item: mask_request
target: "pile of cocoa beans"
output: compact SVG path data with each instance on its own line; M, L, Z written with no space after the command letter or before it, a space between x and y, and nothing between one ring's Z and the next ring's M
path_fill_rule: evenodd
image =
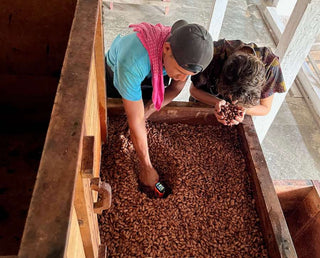
M224 116L224 120L226 121L227 125L230 125L232 120L236 120L234 119L238 116L243 116L243 110L242 108L238 106L227 102L225 105L221 106L221 111L217 114Z
M160 179L170 187L172 192L166 199L158 199L150 198L144 193L140 191L138 182L139 166L138 160L126 125L126 117L110 117L108 129L108 143L103 147L101 177L112 186L113 198L111 208L99 216L99 225L102 244L107 244L108 256L141 257L267 257L267 251L263 238L259 218L256 211L251 181L247 171L244 156L241 150L237 131L235 127L203 125L171 124L148 122L147 127L149 149L152 163L160 175Z

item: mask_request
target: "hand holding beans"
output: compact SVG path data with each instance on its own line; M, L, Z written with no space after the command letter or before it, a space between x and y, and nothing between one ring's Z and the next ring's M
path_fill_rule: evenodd
M219 102L218 103L215 108L215 115L218 121L223 124L229 126L236 125L242 122L244 118L245 113L245 109L243 107L233 104L227 102L223 100Z

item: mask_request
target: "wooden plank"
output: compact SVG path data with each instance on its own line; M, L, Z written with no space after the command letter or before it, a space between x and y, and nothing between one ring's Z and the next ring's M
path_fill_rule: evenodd
M113 0L109 2L113 3L130 4L147 4L157 6L165 7L170 6L170 2L169 1L151 0Z
M111 207L111 203L112 195L111 187L108 183L100 181L100 177L94 177L96 178L92 178L90 182L91 189L99 193L100 195L100 200L97 202L95 202L93 207L94 213L101 215L103 211L110 208Z
M301 202L313 188L313 185L311 180L274 180L273 183L280 202L282 209L285 214L292 212L296 207L297 203Z
M286 192L281 192L286 194L285 199L293 200L290 203L291 206L287 208L287 212L285 213L289 228L299 257L320 257L320 244L319 240L320 230L320 196L317 189L319 181L305 180L288 180L280 183L280 186L283 188L287 182L289 187ZM297 198L298 193L302 194ZM277 186L279 182L275 182ZM308 190L307 194L304 190ZM311 190L309 189L311 184Z
M90 186L90 178L83 178L78 175L76 183L75 195L74 204L79 222L80 226L80 230L82 238L85 254L87 258L93 257L97 257L100 240L97 217L93 212L93 202L94 204L92 193Z
M101 148L100 120L99 117L98 96L97 83L96 75L95 62L92 58L89 80L88 84L88 90L87 94L85 111L84 134L87 136L94 136L95 140L94 141L94 155L93 170L93 174L95 177L99 176L100 170Z
M305 228L304 232L298 237L294 240L294 241L299 258L320 257L320 244L319 240L320 230L320 216L318 215L309 225L309 226Z
M242 142L242 146L247 157L248 168L251 174L254 185L256 203L262 226L265 239L270 257L297 257L294 245L283 213L272 182L263 154L251 117L246 116L244 122L238 127Z
M98 258L107 258L107 246L105 245L100 245L99 248L99 254Z
M302 201L296 203L295 208L290 214L288 214L287 220L289 225L291 225L290 230L292 237L294 240L300 236L306 228L310 227L310 223L311 225L315 219L320 215L320 200L319 196L314 188L313 188Z
M284 213L286 214L290 212L294 209L295 209L295 205L303 200L310 192L313 188L312 186L307 186L309 187L303 187L295 189L292 189L288 191L283 191L282 193L278 193L279 200Z
M97 21L95 38L94 49L94 55L96 71L97 84L98 96L99 116L100 120L100 124L101 142L105 144L107 137L107 120L106 97L106 91L105 70L105 66L104 43L103 31L102 20L102 0L99 0L98 17Z
M182 102L178 101L178 102L173 101L159 111L154 113L149 119L151 121L160 121L168 123L175 123L179 122L183 123L202 124L216 124L218 123L213 113L213 108L201 103ZM121 99L108 99L108 103L107 107L109 116L125 115Z
M81 156L81 145L83 134L83 129L85 102L88 86L90 67L91 62L94 36L96 26L98 2L97 0L79 0L77 6L72 26L68 47L66 52L59 85L57 92L41 161L22 240L19 256L24 257L31 257L35 254L40 257L62 257L65 252L69 222L73 200L73 196L76 177L80 170Z
M67 244L66 257L69 258L85 258L84 248L83 247L81 235L80 233L78 221L76 213L74 206L72 209L71 216L71 222Z
M83 144L81 167L81 175L82 177L91 178L94 176L93 166L94 162L94 136L85 136L83 139Z

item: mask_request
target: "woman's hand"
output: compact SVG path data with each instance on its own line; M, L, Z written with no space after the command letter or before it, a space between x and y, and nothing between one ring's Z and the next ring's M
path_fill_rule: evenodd
M234 125L238 125L238 124L243 122L245 116L246 110L244 107L238 106L237 106L240 112L237 113L239 114L235 117L236 118L229 123L230 126Z
M231 126L236 125L237 125L243 121L245 116L246 110L244 107L233 105L235 104L229 104L233 107L232 108L236 107L237 110L228 110L230 108L227 102L223 100L221 100L215 104L214 113L218 121L219 122L225 125ZM230 118L232 117L232 114L238 114L233 118L235 119ZM229 111L222 111L222 107L223 107ZM231 111L232 113L229 112Z
M216 118L218 121L219 122L225 125L227 125L227 123L225 119L224 115L223 115L219 112L221 112L221 107L225 105L226 105L226 101L225 100L222 100L218 101L215 105L214 110L214 114Z

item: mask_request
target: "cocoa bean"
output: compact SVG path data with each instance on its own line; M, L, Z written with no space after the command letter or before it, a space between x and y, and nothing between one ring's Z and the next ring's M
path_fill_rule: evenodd
M161 180L170 186L172 193L165 199L149 199L145 193L139 191L138 178L140 168L138 158L125 125L126 117L110 117L108 129L108 143L102 147L101 178L112 186L113 196L111 208L99 216L99 225L101 242L107 245L109 257L117 256L130 257L262 257L269 256L263 240L261 227L255 204L250 176L246 168L246 161L240 147L239 137L236 128L219 125L200 125L172 124L148 122L146 126L148 134L149 151L153 166L158 172ZM236 112L234 108L231 113Z

